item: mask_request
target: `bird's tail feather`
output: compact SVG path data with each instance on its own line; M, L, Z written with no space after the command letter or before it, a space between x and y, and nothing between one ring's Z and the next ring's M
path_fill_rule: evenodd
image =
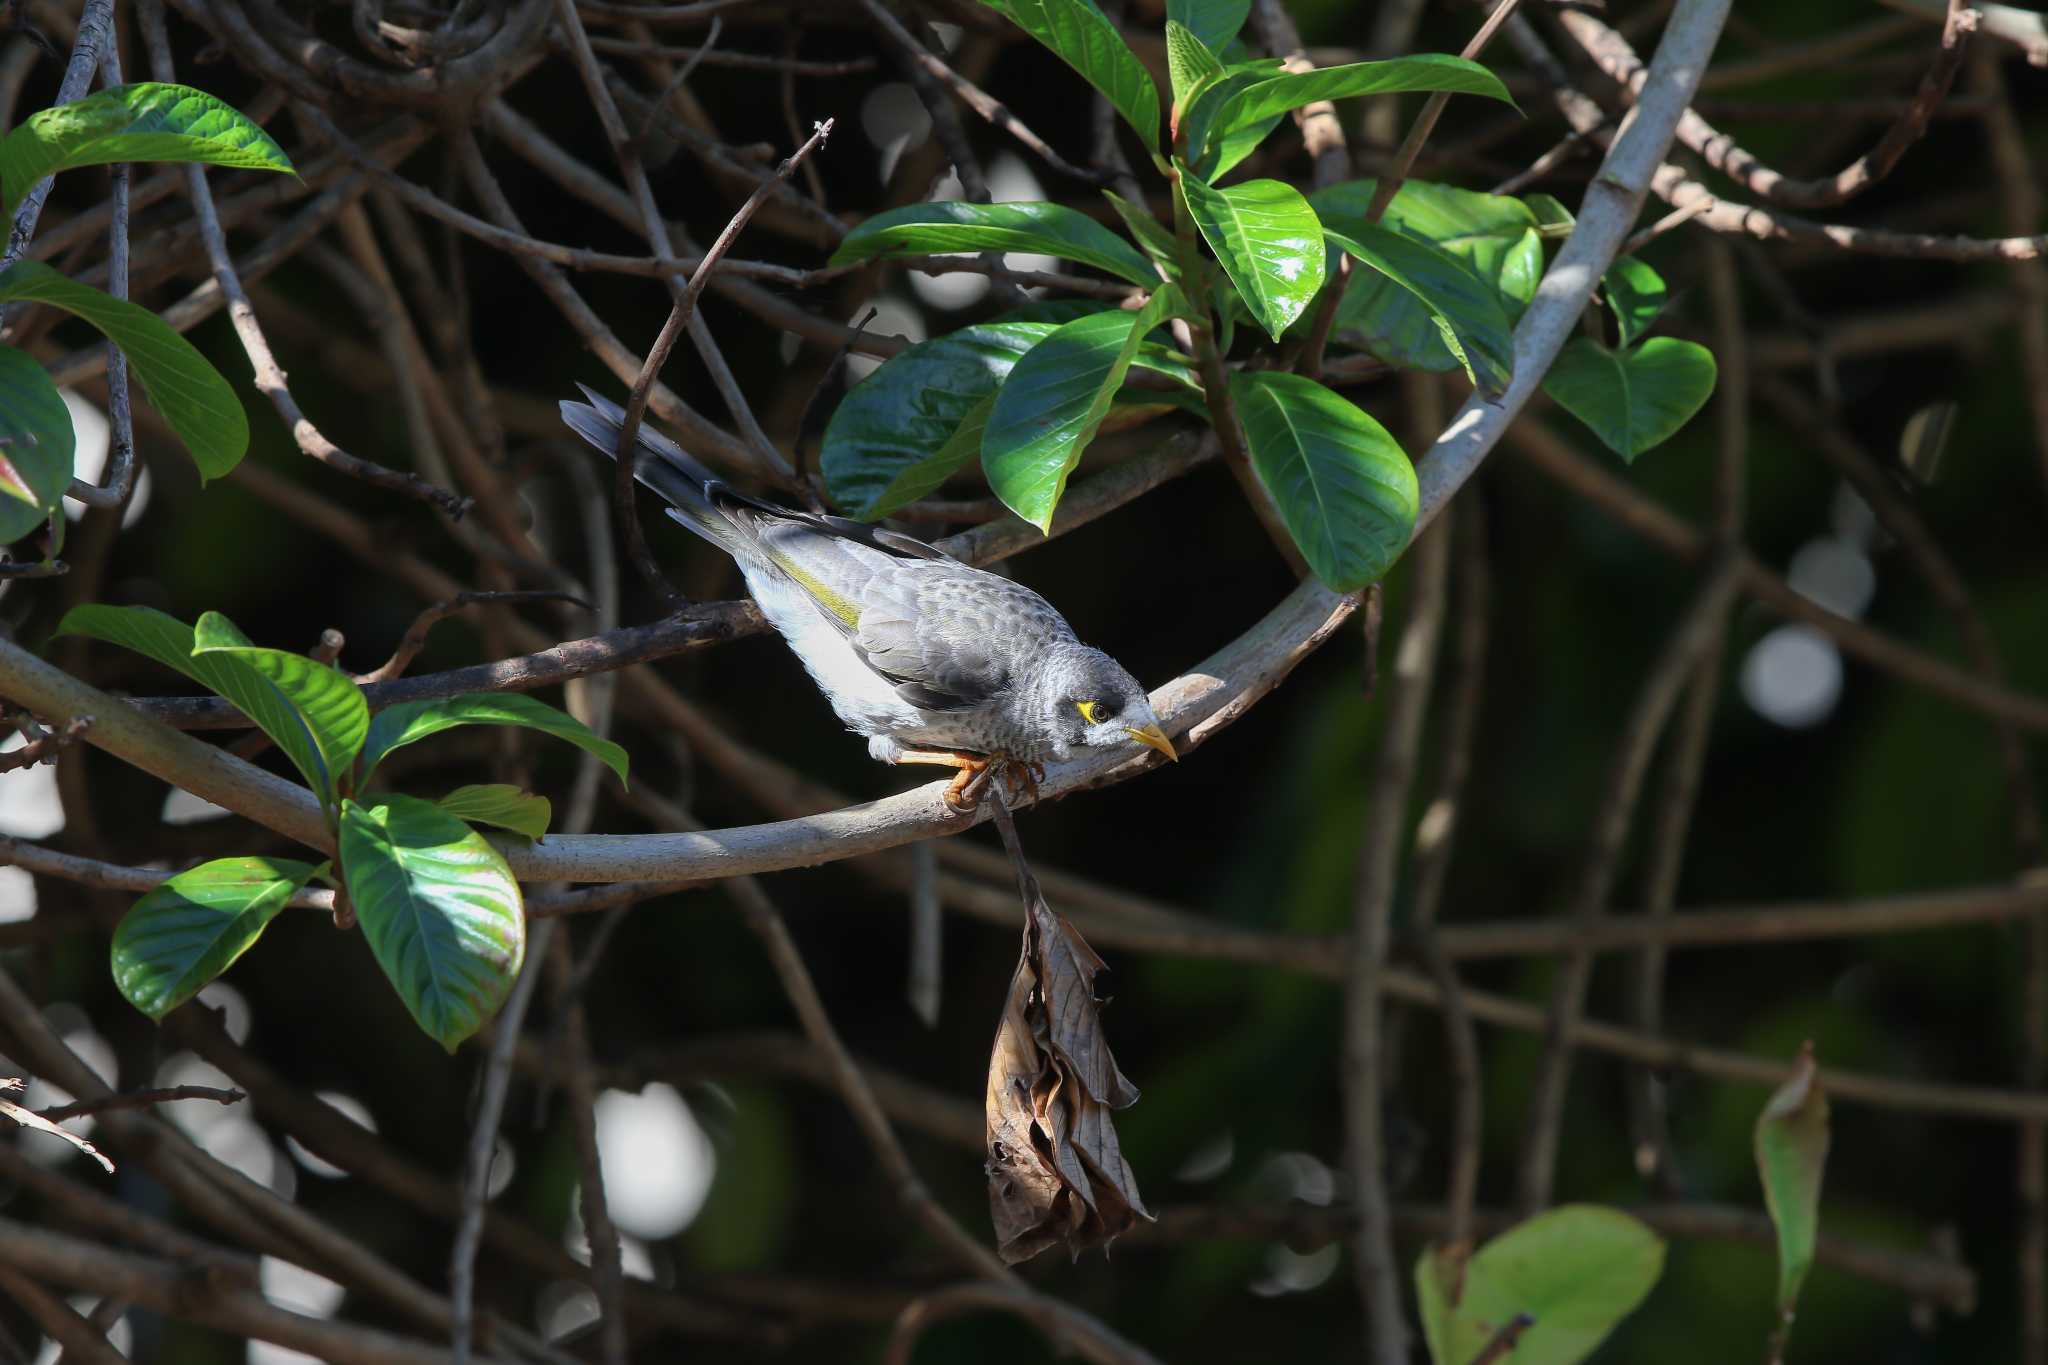
M719 481L710 470L689 456L676 444L643 422L635 436L640 455L634 462L635 479L663 497L674 510L669 514L679 523L735 555L751 555L751 541L718 505L714 493ZM560 401L559 412L567 425L605 455L615 458L625 413L620 406L584 385L578 385L589 402Z

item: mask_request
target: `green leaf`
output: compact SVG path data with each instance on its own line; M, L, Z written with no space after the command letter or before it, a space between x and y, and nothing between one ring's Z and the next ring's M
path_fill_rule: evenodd
M1212 181L1220 178L1253 152L1267 138L1286 116L1281 113L1227 130L1214 137L1203 165L1204 172Z
M1501 1327L1523 1314L1534 1320L1520 1334L1507 1360L1514 1365L1573 1365L1589 1356L1610 1331L1642 1302L1661 1274L1666 1245L1651 1229L1619 1210L1591 1205L1565 1205L1521 1223L1480 1248L1464 1265L1461 1296L1451 1300L1452 1269L1441 1251L1426 1248L1416 1266L1416 1282L1424 1332L1432 1359L1442 1365L1464 1365L1480 1357Z
M1210 49L1218 52L1237 35L1249 13L1251 0L1167 0L1167 13L1169 20L1184 26L1200 41Z
M1703 405L1713 390L1717 369L1711 352L1696 343L1668 337L1652 338L1633 350L1615 352L1585 337L1577 337L1566 346L1544 380L1544 392L1581 421L1624 460L1630 462L1676 433Z
M1809 1041L1801 1049L1792 1075L1772 1095L1758 1117L1754 1135L1755 1157L1768 1210L1777 1230L1779 1270L1777 1305L1785 1328L1789 1328L1803 1281L1813 1262L1818 1232L1820 1195L1830 1142L1829 1106L1819 1080L1813 1044Z
M349 898L372 953L421 1028L450 1051L478 1030L504 1001L520 970L525 944L524 910L519 887L504 859L481 835L433 803L404 795L390 795L367 809L351 800L342 806L339 835L340 861Z
M819 462L832 500L851 515L871 521L932 492L946 477L980 453L980 427L974 428L972 446L963 427L976 408L989 402L1018 359L1067 321L1105 310L1099 305L1038 307L915 345L884 363L852 389L836 409L823 438ZM1136 363L1143 368L1170 376L1192 389L1195 382L1184 361L1163 346L1142 345Z
M175 84L142 83L103 90L80 100L38 111L0 140L0 199L10 211L39 179L66 169L119 162L192 162L293 173L289 158L261 127L227 104L199 90Z
M0 545L18 540L59 513L59 502L74 472L75 428L65 402L41 364L19 349L0 345L0 496Z
M265 130L237 110L206 92L177 84L139 83L100 91L79 101L40 110L0 140L0 196L11 209L38 180L63 170L119 162L193 162L296 174L290 159Z
M1200 179L1183 163L1178 163L1181 187L1191 216L1255 319L1277 342L1290 324L1304 312L1323 284L1326 266L1321 224L1305 198L1297 190L1277 180L1257 180L1219 190Z
M1272 78L1279 64L1262 62L1226 67L1223 74L1200 83L1179 103L1177 130L1183 157L1202 174L1214 174L1211 140L1224 130L1219 117L1233 98L1246 89Z
M1179 269L1178 246L1171 230L1143 206L1134 204L1111 191L1103 190L1104 194L1132 237L1169 279L1177 277Z
M846 236L829 261L835 266L871 259L995 250L1046 254L1091 265L1140 286L1149 287L1159 276L1130 244L1077 210L1050 203L973 204L955 200L912 204L868 218Z
M1170 17L1165 24L1165 39L1170 80L1176 106L1203 80L1219 77L1223 74L1223 65L1212 50L1195 33Z
M1230 375L1230 391L1242 423L1253 465L1310 566L1324 583L1340 592L1352 591L1378 579L1406 548L1417 515L1418 491L1414 468L1392 436L1368 414L1322 385L1304 377L1280 371L1237 371Z
M523 790L512 784L464 785L441 798L437 804L445 811L471 824L482 823L509 830L531 839L541 839L546 833L551 817L551 804L547 798Z
M1316 101L1377 94L1438 91L1479 95L1514 104L1504 85L1487 68L1467 59L1443 54L1419 54L1381 61L1357 63L1275 75L1233 93L1217 116L1217 126L1226 131L1294 110Z
M116 986L131 1005L158 1021L225 971L255 942L270 921L318 870L312 864L278 858L240 857L210 861L172 877L140 898L119 923L112 942L111 967Z
M247 417L231 386L189 342L147 309L70 279L39 261L21 260L0 273L0 302L29 300L47 303L82 317L121 348L152 402L188 449L204 481L230 472L246 452L249 436Z
M1523 201L1533 214L1544 237L1567 237L1576 224L1575 216L1562 201L1551 195L1539 192L1522 196Z
M1175 285L1162 285L1138 314L1116 311L1093 314L1061 326L1023 356L995 396L982 439L982 462L991 488L1016 514L1047 532L1070 473L1104 420L1144 337L1185 303Z
M402 703L378 712L371 720L360 757L364 783L388 752L451 728L477 724L517 726L541 731L566 741L599 758L625 784L629 762L624 748L598 735L570 715L532 697L517 693L470 693L448 698Z
M210 611L200 617L193 630L195 658L217 655L239 660L274 687L299 718L314 747L318 765L308 766L298 753L288 751L310 783L330 803L344 788L370 724L367 703L354 681L336 669L300 654L256 646L224 616Z
M1661 276L1646 263L1633 256L1622 256L1615 260L1603 279L1603 290L1609 307L1616 319L1620 345L1625 349L1646 334L1668 302L1668 290Z
M986 6L1004 14L1064 61L1106 97L1139 136L1147 150L1157 153L1160 118L1159 93L1149 73L1123 40L1115 25L1089 0L981 0Z
M150 607L85 604L72 609L61 622L57 633L81 635L130 648L192 679L229 700L280 747L308 781L325 808L332 809L339 770L331 768L319 742L288 694L233 649L199 653L194 628ZM335 712L345 720L346 703L339 703ZM215 643L225 643L225 635L215 637Z
M1494 291L1453 256L1430 244L1376 224L1358 223L1359 237L1330 232L1330 241L1422 302L1441 331L1442 338L1478 388L1493 395L1505 391L1513 373L1512 327Z
M1518 318L1541 278L1544 257L1534 215L1521 200L1410 180L1398 190L1381 220L1383 226L1430 243L1465 265L1470 273L1490 286L1510 323ZM1336 335L1394 366L1438 371L1464 367L1426 303L1402 286L1375 271L1355 271L1336 316ZM1309 196L1326 227L1358 238L1377 185L1369 179L1329 186Z

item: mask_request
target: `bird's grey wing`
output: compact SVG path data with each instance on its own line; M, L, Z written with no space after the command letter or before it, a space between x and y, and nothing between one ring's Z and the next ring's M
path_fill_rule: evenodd
M898 694L914 705L931 710L967 710L986 704L1007 688L1023 663L1046 643L1073 635L1063 618L1040 595L1009 580L949 562L900 562L870 582L853 644L867 663L894 683Z

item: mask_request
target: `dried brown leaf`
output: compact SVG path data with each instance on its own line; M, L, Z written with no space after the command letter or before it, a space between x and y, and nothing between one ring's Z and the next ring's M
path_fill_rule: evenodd
M992 1214L1001 1255L1010 1263L1026 1260L1049 1247L1064 1244L1072 1256L1107 1243L1149 1214L1139 1197L1134 1176L1120 1149L1110 1112L1135 1102L1139 1092L1116 1066L1101 1029L1098 979L1105 966L1069 923L1049 909L1033 885L1021 954L992 1049L987 1088L988 1173Z

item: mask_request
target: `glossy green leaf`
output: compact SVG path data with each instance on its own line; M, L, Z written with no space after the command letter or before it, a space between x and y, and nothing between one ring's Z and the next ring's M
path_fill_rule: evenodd
M1544 392L1582 422L1623 459L1630 462L1676 433L1704 404L1714 388L1717 367L1710 351L1696 343L1668 337L1653 338L1628 351L1613 351L1583 336L1568 342L1544 381Z
M350 800L342 807L339 835L340 862L349 898L372 953L421 1028L450 1051L483 1026L504 1000L520 970L525 944L523 903L517 882L498 850L462 821L429 801L393 794L366 808Z
M1116 27L1090 0L981 0L985 5L1005 15L1063 60L1109 100L1150 151L1158 151L1160 108L1157 88L1149 73L1123 40Z
M1792 1075L1771 1096L1757 1119L1754 1135L1755 1156L1767 1207L1777 1232L1779 1270L1777 1304L1782 1322L1789 1327L1803 1281L1812 1266L1818 1234L1820 1196L1830 1143L1829 1107L1818 1076L1813 1045L1809 1041L1801 1050Z
M1615 260L1603 278L1602 291L1617 323L1620 345L1625 348L1633 344L1647 333L1668 303L1668 290L1661 276L1646 263L1633 256L1621 256Z
M1167 15L1170 20L1186 27L1207 47L1220 53L1241 29L1250 11L1251 0L1167 0Z
M1285 113L1317 101L1368 95L1416 92L1442 92L1480 95L1513 105L1513 100L1497 77L1475 61L1443 54L1419 54L1381 61L1357 63L1275 75L1233 93L1217 116L1217 127L1227 130Z
M1225 130L1220 117L1233 98L1242 91L1272 78L1278 69L1276 65L1249 63L1225 68L1223 73L1200 83L1179 105L1177 126L1178 150L1187 161L1205 176L1213 174L1214 157L1211 142Z
M621 746L596 734L574 717L531 696L509 693L465 693L454 697L403 703L382 710L372 717L360 757L365 782L387 753L448 729L469 725L508 725L536 730L566 741L597 757L625 784L629 759Z
M32 532L59 511L59 502L74 472L75 431L68 407L40 362L16 348L0 345L0 544L10 543Z
M1352 591L1378 579L1406 548L1417 515L1418 491L1414 468L1393 437L1366 412L1312 379L1281 371L1236 371L1230 377L1230 388L1255 469L1308 563L1322 581L1337 591Z
M239 857L211 861L176 875L142 896L121 920L112 941L111 964L114 981L123 996L140 1011L158 1021L224 972L255 942L269 922L316 873L315 865L279 858Z
M204 481L225 474L237 464L248 447L249 431L246 415L231 386L185 338L148 310L72 280L39 261L21 260L0 273L0 303L24 300L44 302L77 315L101 331L122 350L151 401L187 447Z
M193 630L195 657L224 656L245 664L274 688L299 718L314 747L315 765L309 766L297 752L287 749L312 787L330 802L346 787L355 759L363 744L369 725L368 706L355 682L337 669L300 654L256 646L223 615L209 611L200 617Z
M1533 213L1521 200L1410 180L1399 189L1382 217L1382 226L1425 241L1449 254L1490 287L1510 322L1518 319L1541 278L1544 257ZM1336 315L1335 335L1394 366L1439 371L1463 367L1425 301L1377 271L1356 270ZM1356 237L1364 226L1377 183L1369 179L1328 186L1309 197L1326 227Z
M68 612L57 633L81 635L130 648L192 679L230 701L279 746L307 780L324 805L332 808L338 771L332 768L307 722L286 692L233 649L198 652L195 629L151 607L84 604Z
M1221 177L1256 150L1285 118L1285 114L1276 114L1220 133L1214 137L1203 164L1204 172L1212 181Z
M1306 199L1290 186L1276 180L1256 180L1218 190L1202 180L1180 162L1180 182L1191 217L1254 317L1276 342L1291 323L1304 312L1324 283L1326 264L1321 225Z
M1575 216L1562 201L1551 195L1539 192L1522 196L1522 200L1534 216L1544 236L1561 238L1568 235L1576 224Z
M1666 1244L1643 1223L1616 1209L1589 1205L1565 1205L1539 1215L1501 1234L1474 1253L1465 1264L1460 1296L1452 1303L1450 1269L1437 1249L1424 1249L1415 1271L1421 1319L1431 1358L1442 1365L1465 1365L1481 1356L1500 1328L1522 1314L1531 1319L1505 1360L1515 1365L1575 1365L1593 1352L1612 1329L1644 1300L1662 1272Z
M1120 311L1097 313L1061 326L1023 356L997 393L982 437L982 463L991 488L1016 514L1047 532L1068 477L1108 413L1112 400L1146 335L1184 304L1177 287L1167 284L1156 291L1144 309L1135 314Z
M1176 278L1179 270L1178 245L1171 230L1143 206L1134 204L1111 191L1105 190L1104 194L1132 237L1168 278Z
M822 440L820 463L832 501L853 516L874 520L935 490L943 480L981 452L978 426L970 446L963 425L977 407L989 402L1018 359L1063 323L1106 309L1100 304L1041 305L913 346L879 367L850 391L835 411ZM1163 346L1149 345L1140 348L1136 364L1193 388L1194 379L1185 362Z
M292 162L262 128L230 106L202 91L176 84L140 83L103 90L74 102L38 111L0 139L0 199L10 211L37 181L65 169L118 162L191 162L292 173Z
M1203 80L1219 77L1223 74L1223 65L1212 50L1194 32L1170 17L1165 24L1165 40L1170 81L1176 106Z
M1455 354L1477 387L1490 394L1504 392L1513 373L1512 327L1495 291L1454 257L1431 244L1376 224L1358 223L1356 237L1331 232L1328 239L1363 264L1413 296L1428 310L1449 349Z
M551 818L551 804L547 798L523 790L513 784L479 784L460 787L443 797L436 803L445 811L471 824L487 824L519 833L530 839L540 839L546 834Z
M913 204L872 216L850 232L830 258L833 266L869 259L985 251L1041 253L1087 264L1147 288L1158 274L1135 247L1077 210L1050 203L973 204L954 200Z

